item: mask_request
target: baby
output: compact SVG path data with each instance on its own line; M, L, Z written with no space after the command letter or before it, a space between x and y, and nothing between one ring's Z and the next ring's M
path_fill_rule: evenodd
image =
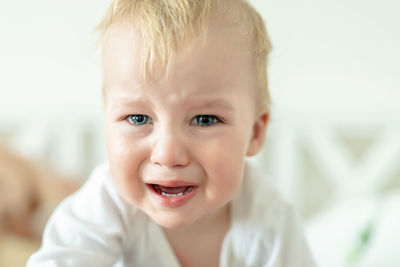
M84 186L59 206L47 224L41 249L29 259L28 266L208 266L281 266L310 267L314 264L298 222L291 209L257 171L246 162L245 157L257 154L263 146L269 115L269 99L266 69L267 59L271 46L261 17L245 0L114 0L100 26L103 32L102 46L104 78L104 104L106 115L108 163L96 168Z

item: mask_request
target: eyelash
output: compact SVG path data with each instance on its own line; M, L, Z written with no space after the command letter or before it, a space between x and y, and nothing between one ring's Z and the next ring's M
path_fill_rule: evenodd
M201 127L209 127L222 122L222 120L218 117L214 115L206 114L202 115L198 115L193 118L191 122L191 125L197 125ZM201 118L206 119L207 119L208 122L211 118L211 122L209 124L206 122L202 122L208 124L206 125L199 125L199 119L201 122ZM195 121L196 121L196 123L192 123Z
M132 114L127 116L126 119L130 124L137 126L141 126L146 124L150 121L152 122L151 118L149 116L142 114ZM137 120L139 124L136 123L132 121L132 119L136 119ZM145 121L143 122L139 122L143 120Z
M191 120L190 125L195 125L201 127L209 127L223 122L218 116L207 114L200 114L202 115L197 115ZM152 119L148 116L143 114L131 114L133 115L129 115L124 119L126 120L131 124L136 126L140 126L144 125L148 123L152 123ZM136 122L132 121L134 118ZM201 125L202 122L205 125Z

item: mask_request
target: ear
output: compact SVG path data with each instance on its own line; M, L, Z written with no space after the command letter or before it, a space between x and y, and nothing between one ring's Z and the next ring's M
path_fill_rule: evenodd
M253 126L251 138L249 144L246 155L251 156L255 155L260 151L263 146L265 140L266 130L269 119L269 114L267 110L265 110L259 114L254 123Z

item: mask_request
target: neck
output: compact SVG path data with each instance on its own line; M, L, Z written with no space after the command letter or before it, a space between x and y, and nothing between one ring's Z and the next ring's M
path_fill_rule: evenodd
M176 255L182 266L218 266L219 257L223 240L230 226L230 220L229 203L222 208L211 214L204 216L191 225L170 229L163 228L164 232ZM205 262L206 259L209 262Z

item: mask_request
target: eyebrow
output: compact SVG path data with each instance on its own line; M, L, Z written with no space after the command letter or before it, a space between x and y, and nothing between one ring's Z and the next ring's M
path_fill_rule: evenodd
M118 108L122 106L125 107L127 107L135 105L142 104L146 102L145 99L138 95L135 97L130 96L128 97L123 94L115 96L113 105L110 107L114 108Z
M212 108L216 107L228 110L232 110L233 109L232 105L223 99L210 99L212 100L207 100L203 102L199 102L195 101L193 103L194 106L202 108Z
M233 106L227 101L223 98L207 99L203 99L197 100L192 98L187 100L183 99L183 105L192 107L196 109L218 108L223 109L229 111L233 110ZM114 105L111 106L111 108L119 108L135 106L147 106L151 105L151 100L150 103L145 99L139 96L132 98L128 99L120 96L115 99L117 100Z

